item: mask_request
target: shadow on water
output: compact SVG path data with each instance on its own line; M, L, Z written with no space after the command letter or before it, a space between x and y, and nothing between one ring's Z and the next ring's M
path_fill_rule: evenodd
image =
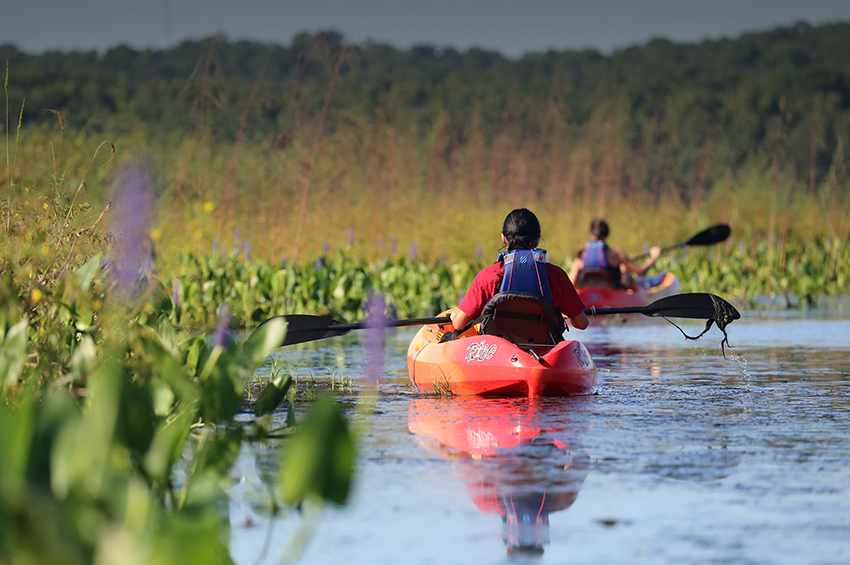
M502 524L502 539L509 555L541 555L549 542L549 517L551 513L566 510L572 506L586 477L590 457L580 447L581 434L587 423L581 413L572 412L565 405L570 400L487 398L461 398L443 399L419 398L410 402L408 426L423 447L453 461L455 474L465 483L469 495L476 507L485 513L500 516Z

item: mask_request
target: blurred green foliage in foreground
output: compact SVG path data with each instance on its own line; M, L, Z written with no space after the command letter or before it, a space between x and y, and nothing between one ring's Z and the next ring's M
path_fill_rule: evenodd
M283 321L270 322L239 344L229 332L226 310L220 312L218 326L211 337L180 335L171 322L171 301L157 300L158 284L140 278L132 289L120 289L100 270L101 256L97 254L80 267L63 273L54 288L31 284L31 278L8 271L0 275L0 562L20 564L67 563L205 564L230 562L230 530L225 489L232 482L230 472L243 444L281 436L294 447L294 457L283 449L272 514L327 500L341 504L347 499L354 468L354 440L337 404L331 399L318 399L301 424L296 422L290 401L285 425L270 415L286 402L292 378L284 372L277 372L254 403L254 418L248 424L235 419L246 400L246 384L286 335ZM333 463L335 473L326 473L327 462Z

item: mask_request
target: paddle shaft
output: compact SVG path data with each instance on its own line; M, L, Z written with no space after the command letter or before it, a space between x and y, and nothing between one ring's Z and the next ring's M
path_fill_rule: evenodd
M398 320L385 320L380 323L380 327L401 327L445 323L450 323L452 319L448 316L424 318ZM356 322L358 323L340 324L333 324L325 326L321 329L336 333L347 333L353 330L364 329L376 326L367 322ZM312 331L316 331L316 328L304 328L302 329L295 329L290 332L295 333Z
M637 313L651 316L655 313L661 312L661 308L650 306L632 306L630 307L618 307L598 308L592 307L584 310L585 315L590 316L624 314L633 314Z
M600 308L593 307L585 310L585 314L590 316L639 313L651 317L655 316L693 318L712 320L725 324L740 317L739 313L728 303L716 296L702 293L675 295L660 299L647 306ZM384 320L377 323L362 322L343 324L326 317L306 315L277 316L287 321L287 335L281 346L290 345L344 335L353 330L374 327L400 327L433 324L451 324L450 316L396 320ZM717 317L723 314L723 321Z

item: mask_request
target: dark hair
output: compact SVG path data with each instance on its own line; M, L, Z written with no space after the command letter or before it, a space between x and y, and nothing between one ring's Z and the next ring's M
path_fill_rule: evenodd
M502 233L508 241L508 251L519 249L529 249L533 248L541 237L541 231L540 224L536 216L532 212L525 208L521 208L514 210L508 214L503 223Z
M592 221L590 228L590 233L598 239L603 240L608 237L609 233L609 227L606 221L602 219L598 218Z

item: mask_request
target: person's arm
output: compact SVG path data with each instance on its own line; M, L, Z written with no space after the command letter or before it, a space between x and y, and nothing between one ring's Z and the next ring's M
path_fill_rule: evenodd
M583 267L583 262L581 258L577 257L573 259L571 267L568 275L570 280L575 286L580 271Z
M589 320L584 312L582 312L576 316L569 318L572 324L576 329L585 330L589 325Z
M465 313L459 309L455 309L451 314L452 325L455 329L459 331L465 329L471 322L471 318Z
M640 264L635 262L618 249L613 250L616 254L619 260L619 264L623 265L627 271L631 272L639 276L645 275L661 255L661 248L653 245L650 249L649 257L644 263Z
M584 312L585 305L569 278L564 276L566 274L561 268L553 267L550 272L550 285L554 284L554 289L557 289L557 297L555 306L559 309L562 314L571 321L574 327L581 330L586 329L589 325L589 321Z

